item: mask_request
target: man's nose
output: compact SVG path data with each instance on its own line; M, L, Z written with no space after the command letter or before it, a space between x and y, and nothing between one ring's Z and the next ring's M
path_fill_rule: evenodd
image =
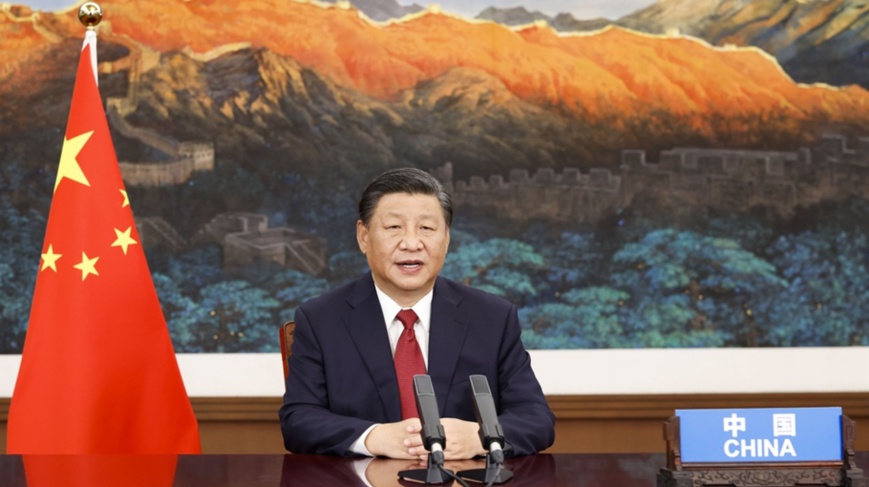
M406 250L417 250L422 247L421 240L416 230L412 229L408 229L402 236L401 241L401 249Z

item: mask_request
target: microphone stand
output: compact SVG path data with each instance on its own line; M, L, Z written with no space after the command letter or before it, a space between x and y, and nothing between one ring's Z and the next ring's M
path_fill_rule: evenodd
M485 468L481 469L470 469L457 472L458 477L476 482L483 483L488 486L505 483L513 478L513 474L510 470L503 468L504 456L501 445L497 442L492 442L489 451L486 456L486 461Z
M452 480L454 475L452 471L443 468L443 463L444 459L443 450L439 443L433 443L428 457L427 468L423 469L416 469L400 471L398 475L400 479L412 481L427 484L442 484Z

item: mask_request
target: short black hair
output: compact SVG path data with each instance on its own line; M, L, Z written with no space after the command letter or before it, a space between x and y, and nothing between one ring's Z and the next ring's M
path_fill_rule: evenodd
M359 220L367 227L381 198L385 195L395 193L419 194L436 196L441 206L447 227L451 225L453 215L452 200L441 183L432 175L419 169L407 167L388 170L380 175L367 185L363 192L359 202Z

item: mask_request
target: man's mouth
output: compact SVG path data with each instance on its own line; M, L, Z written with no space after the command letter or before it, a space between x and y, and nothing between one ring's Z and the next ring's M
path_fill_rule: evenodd
M411 261L406 261L398 262L398 264L401 268L411 270L409 269L414 269L418 268L422 266L422 262L418 260L415 260Z

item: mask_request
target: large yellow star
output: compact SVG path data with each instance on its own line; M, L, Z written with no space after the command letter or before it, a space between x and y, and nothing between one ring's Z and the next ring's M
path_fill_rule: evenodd
M121 247L126 256L129 245L139 243L130 237L132 227L128 227L125 231L121 231L118 229L114 229L116 234L117 238L114 243L111 244L112 248L117 246Z
M85 252L82 252L82 262L72 267L81 270L82 274L82 281L84 281L88 275L92 274L98 276L99 274L95 266L100 257L96 257L92 259L88 258Z
M43 261L40 271L44 271L45 269L50 268L57 273L56 263L58 259L62 257L62 254L55 254L53 250L53 246L49 244L49 247L46 253L41 254Z
M129 198L127 192L123 189L119 189L120 193L122 194L124 199L122 203L122 208L125 207L129 206Z
M91 131L72 138L73 139L64 139L57 177L54 189L55 192L63 178L66 178L89 187L90 183L81 168L76 158L93 133L93 131Z

